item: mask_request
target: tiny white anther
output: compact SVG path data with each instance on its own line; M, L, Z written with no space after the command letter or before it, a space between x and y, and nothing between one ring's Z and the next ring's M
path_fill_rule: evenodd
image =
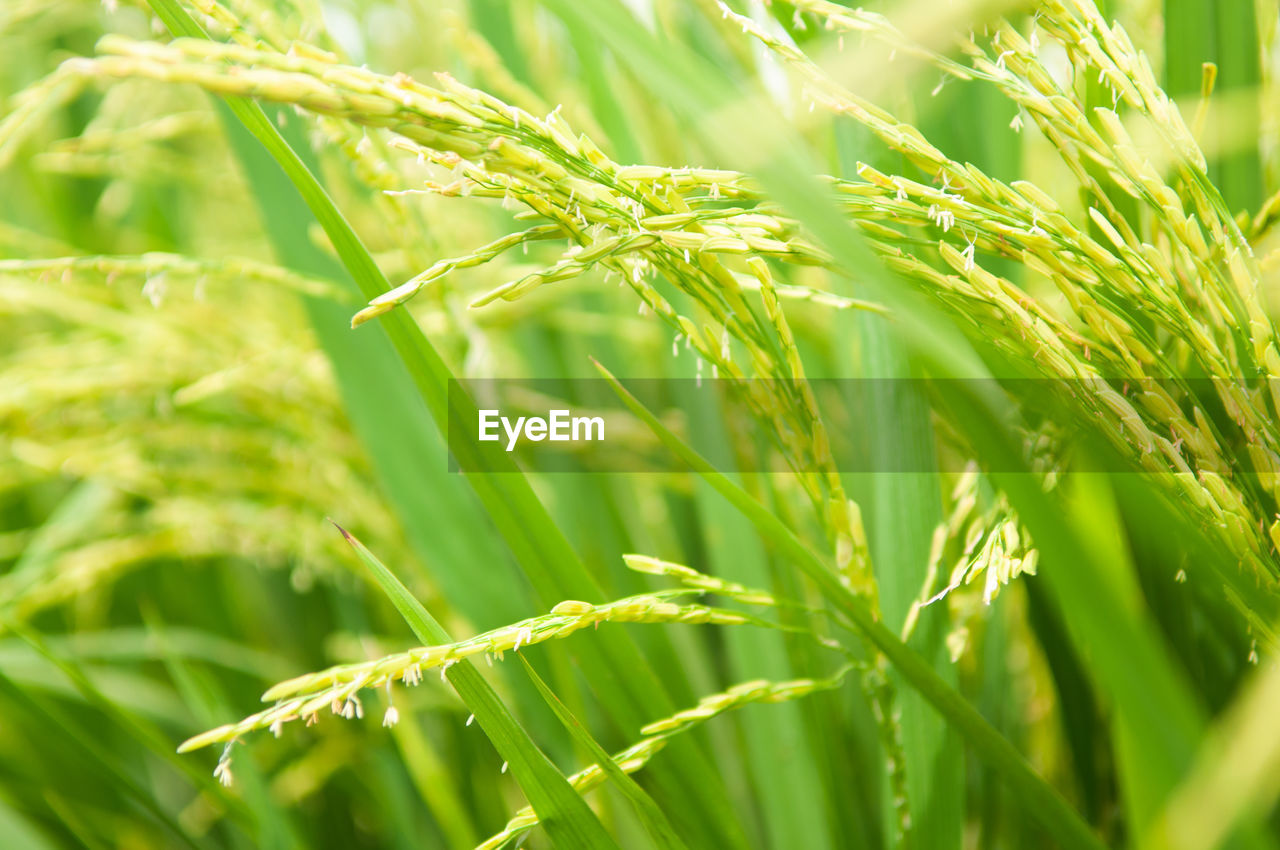
M233 775L231 771L230 762L229 758L224 757L220 760L215 768L213 775L223 787L230 787L233 782Z
M964 268L966 272L971 271L974 267L975 261L976 238L971 238L967 235L965 236L967 244L966 248L962 251L962 255L965 261Z

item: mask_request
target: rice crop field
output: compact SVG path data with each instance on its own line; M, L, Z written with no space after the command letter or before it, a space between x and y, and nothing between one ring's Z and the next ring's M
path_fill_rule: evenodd
M0 0L0 848L468 848L860 850L1280 850L1280 84L1280 0L878 0L860 6L805 0Z

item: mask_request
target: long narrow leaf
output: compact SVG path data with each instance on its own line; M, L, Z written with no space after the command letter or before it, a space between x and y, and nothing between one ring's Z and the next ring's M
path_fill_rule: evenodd
M446 676L503 758L557 845L568 848L607 848L616 846L595 815L560 772L531 740L470 660L449 666ZM415 634L423 643L437 645L450 643L452 638L385 565L344 529L339 530Z
M661 809L630 775L623 771L546 684L522 654L518 656L531 680L578 745L585 749L614 785L632 805L656 846L673 850L685 847Z
M565 598L602 599L601 589L514 463L500 459L500 466L491 473L467 475L467 479L546 606ZM327 234L340 258L366 298L372 299L391 288L368 251L317 180L256 103L242 98L226 97L227 106L281 166ZM580 648L579 659L593 688L603 697L602 703L620 729L630 732L651 718L669 713L674 707L660 679L629 637L614 632ZM403 311L392 311L379 319L442 434L448 434L448 421L476 421L475 407L464 391L450 389L450 370L410 316ZM742 840L741 829L729 811L720 780L703 755L690 751L683 771L656 770L654 774L667 796L698 799L703 814L686 825L707 833L707 840ZM206 34L175 0L150 0L153 8L173 33L186 37L207 38ZM450 446L461 468L480 468L471 464L477 445L465 439ZM618 678L610 672L626 668L632 675Z
M969 743L979 755L1001 774L1026 807L1066 847L1101 849L1102 844L1056 790L1035 773L1020 754L981 717L966 700L936 674L929 663L902 642L870 610L866 602L842 585L833 571L771 513L670 431L601 365L596 366L630 411L647 424L664 445L747 517L759 532L811 579L847 618L883 653L902 675Z

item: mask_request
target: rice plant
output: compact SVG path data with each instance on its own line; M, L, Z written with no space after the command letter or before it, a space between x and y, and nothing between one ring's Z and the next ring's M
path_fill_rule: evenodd
M7 846L754 848L1265 848L1280 845L1277 622L1280 612L1280 338L1274 318L1280 188L1274 0L988 3L542 0L369 3L296 0L9 1L0 12L0 326L0 496L0 827ZM600 446L557 447L556 421L522 417L526 446L484 436L489 406L578 412L599 424Z

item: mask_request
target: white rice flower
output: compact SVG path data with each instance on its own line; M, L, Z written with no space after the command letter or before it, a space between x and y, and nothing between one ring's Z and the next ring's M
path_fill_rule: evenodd
M226 758L219 761L213 773L214 776L223 787L230 787L233 783L234 779L230 765L230 759Z
M967 272L973 270L975 263L976 238L971 238L966 236L967 247L960 253L965 260L964 269Z

